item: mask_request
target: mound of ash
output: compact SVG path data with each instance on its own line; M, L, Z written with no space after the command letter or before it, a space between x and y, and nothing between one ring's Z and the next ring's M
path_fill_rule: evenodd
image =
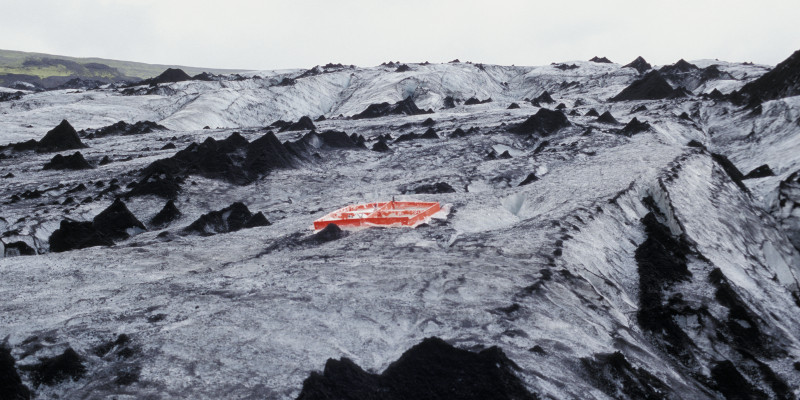
M673 65L666 65L658 70L663 74L669 75L676 74L683 74L699 70L699 67L684 60L685 59L681 59Z
M480 100L474 97L471 97L464 102L464 105L477 105L482 104L489 103L493 101L491 97L484 100Z
M534 134L538 134L542 136L546 136L556 132L561 129L571 126L566 116L562 112L550 110L542 108L534 115L530 117L522 123L511 126L509 131L513 133L529 135Z
M348 234L347 232L342 230L339 226L331 222L318 232L317 232L307 239L306 238L306 243L320 244L338 240L347 236Z
M49 239L50 251L55 252L60 252L97 246L110 246L114 244L114 240L122 240L146 230L145 226L130 212L125 204L118 198L107 208L96 216L92 222L84 222L65 219L61 221L59 228L52 233Z
M327 146L333 148L343 148L356 149L365 147L363 136L354 134L348 136L345 132L339 131L329 130L317 134L321 141Z
M130 191L124 195L126 198L138 196L153 195L168 199L175 199L180 191L180 185L184 182L184 178L180 177L176 177L169 172L153 171L146 175L132 187Z
M8 101L19 100L23 97L24 93L25 92L18 91L16 92L0 92L0 102Z
M15 360L11 354L9 349L4 346L0 345L0 393L3 393L3 398L13 400L26 400L30 399L31 395L29 388L23 384L16 367Z
M548 91L544 91L544 92L532 100L531 103L536 106L538 106L543 103L548 104L555 103L555 101L551 96Z
M643 73L651 69L652 69L652 65L647 62L643 57L639 56L634 60L630 63L623 66L624 67L632 68L636 70L640 73Z
M732 99L738 104L744 104L748 103L759 104L763 101L778 99L793 96L800 95L800 49L785 60L775 66L773 69L757 79L744 85L739 91L732 94Z
M670 85L658 71L651 71L640 79L635 81L623 90L617 95L608 100L613 101L648 100L664 99L668 97L672 94L674 89Z
M42 139L38 141L32 139L24 142L13 143L5 146L0 146L0 152L7 149L15 151L34 151L42 153L47 152L55 152L79 149L89 147L82 143L77 133L67 120L63 120L60 124L46 133Z
M5 248L4 252L0 246L0 252L4 254L5 257L26 256L30 256L37 255L37 250L32 247L27 243L23 241L17 241L4 244ZM2 241L0 241L0 245L3 245Z
M206 236L222 233L238 231L244 229L262 226L267 226L271 224L261 212L254 214L242 202L236 202L227 207L217 211L212 211L203 215L184 229L184 233L194 233Z
M58 384L66 380L78 381L86 374L86 368L83 363L84 360L70 347L65 350L62 354L54 357L42 359L38 364L27 366L20 368L30 372L32 383L37 387L43 384L50 386Z
M182 214L179 209L175 205L173 200L168 200L164 206L150 221L151 227L160 229L166 227L172 222L178 219Z
M554 68L564 71L569 70L578 69L579 67L578 65L574 64L553 64Z
M640 122L635 116L629 123L625 125L620 132L620 134L630 137L634 135L639 133L644 132L650 129L650 125L648 121Z
M450 96L446 96L443 100L443 108L448 109L453 108L455 107L457 102L460 102L460 100L456 100L454 97Z
M594 108L592 108L584 114L584 116L589 117L599 117L600 115L598 111Z
M123 121L116 122L117 123L96 129L88 129L79 131L79 135L89 138L97 138L115 135L132 135L147 134L156 131L165 131L169 129L157 123L150 121L139 121L133 124L130 124Z
M409 66L405 64L401 64L396 68L395 72L408 72L412 70Z
M431 127L435 125L436 123L433 119L429 117L420 124L422 126L427 127Z
M250 142L238 133L234 133L224 140L216 140L210 137L200 144L193 143L169 158L157 160L145 168L142 173L143 178L156 183L160 180L168 180L172 177L183 175L199 175L207 178L222 180L241 185L246 185L263 175L275 169L293 167L295 163L295 157L275 136L271 131L260 138ZM175 196L171 195L161 197L172 198Z
M768 164L764 164L754 169L744 176L742 179L748 179L761 178L771 176L775 176L774 172L771 169Z
M356 400L378 399L391 400L420 399L437 400L451 399L470 400L531 400L540 398L535 394L530 393L514 372L520 369L515 363L507 358L502 350L495 346L477 353L455 348L437 337L425 339L407 351L379 375L368 373L349 359L328 360L322 373L314 372L305 380L298 400L345 399Z
M589 61L597 63L613 63L608 58L604 57L598 57L596 56L592 58Z
M736 368L732 362L728 360L715 363L710 370L712 379L717 383L717 388L723 395L727 399L766 399L770 397L767 394L753 386Z
M440 137L433 128L428 128L423 134L411 133L404 134L395 139L393 143L397 143L415 140L418 139L439 139Z
M80 152L75 152L74 154L65 156L58 154L53 157L49 162L44 165L43 170L73 170L92 169L93 167L88 163Z
M518 186L524 186L530 184L539 180L539 177L536 176L535 173L529 173L526 177L522 182L520 182Z
M677 99L690 97L693 95L692 92L685 88L681 86L673 90L673 91L668 97L667 95L667 99Z
M597 122L609 124L617 124L619 123L615 117L609 112L611 111L606 111L596 119Z
M297 122L291 123L287 123L282 127L280 129L281 132L286 131L312 130L317 129L310 117L306 116L302 116Z
M409 189L402 189L400 193L404 194L412 193L417 194L430 194L451 193L455 193L456 191L452 186L444 182L438 182L430 184L425 184Z
M354 115L350 118L357 120L359 119L376 118L392 115L414 115L429 114L434 113L430 110L427 111L419 109L412 99L409 97L394 104L390 104L387 102L369 105L363 112Z
M590 380L595 386L612 398L647 399L659 399L674 398L667 395L670 391L667 385L645 369L633 367L623 354L619 352L608 354L597 354L592 358L582 358L581 363L587 372Z
M159 84L166 83L171 83L187 81L192 80L192 77L185 73L183 70L174 68L169 68L163 72L163 73L156 77L144 80L135 84L136 86L141 85L146 85L155 86Z
M518 109L520 108L519 104L515 103L511 103L507 108L508 109Z

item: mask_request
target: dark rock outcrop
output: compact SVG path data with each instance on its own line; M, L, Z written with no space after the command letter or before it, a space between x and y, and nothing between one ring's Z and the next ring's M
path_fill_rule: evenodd
M372 104L366 108L363 112L354 115L350 118L357 120L360 119L384 117L390 115L414 115L427 114L432 112L422 110L418 108L412 99L409 97L394 104L390 104L386 102L377 104Z
M85 148L88 147L82 143L77 133L67 120L62 120L62 122L55 128L47 132L45 136L37 143L35 148L37 152L53 152Z
M651 71L641 78L624 89L617 95L608 100L613 101L648 100L664 99L668 97L673 93L673 89L670 85L658 71Z
M717 162L731 179L740 189L746 193L749 193L749 189L747 187L743 182L744 176L732 162L725 156L721 154L715 153L711 153L712 159Z
M592 358L582 358L581 363L588 373L589 379L594 385L610 397L619 399L623 398L634 399L666 399L675 397L666 395L671 391L667 385L645 369L633 367L621 352L617 352L609 354L597 354Z
M651 69L652 69L652 65L647 62L643 57L639 56L634 60L630 63L623 66L624 67L632 68L636 70L640 73L643 73Z
M638 133L646 131L650 129L650 125L648 121L640 122L635 116L629 123L625 125L620 132L620 134L630 137Z
M513 126L509 129L510 132L520 134L537 134L544 136L554 133L561 129L571 125L565 115L559 111L554 111L542 108L537 113L521 123Z
M254 215L242 202L235 202L229 206L220 210L210 212L203 215L183 230L187 233L195 233L203 235L212 235L222 233L234 232L239 230L259 226L266 226L270 224L266 219L263 214L259 213Z
M8 348L0 345L0 398L11 400L29 400L31 395L29 388L23 384L16 367L16 363Z
M379 375L366 372L349 359L328 360L322 373L314 372L305 380L298 400L346 399L351 400L400 400L415 399L438 400L452 399L467 400L532 400L540 397L529 392L514 372L520 369L513 361L509 360L500 348L492 347L477 353L456 348L437 338L427 338L407 351Z
M88 163L80 152L75 152L74 154L65 156L58 154L53 157L48 163L44 165L43 170L73 170L92 169L93 167Z

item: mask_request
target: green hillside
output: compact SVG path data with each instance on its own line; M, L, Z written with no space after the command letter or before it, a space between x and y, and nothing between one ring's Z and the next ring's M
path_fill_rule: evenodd
M0 50L0 75L27 75L42 79L54 77L73 77L107 79L121 79L127 77L145 79L157 76L168 68L180 68L190 75L194 75L204 72L219 74L226 74L242 72L247 70L236 70L192 67L173 65L150 64L97 58L81 58L8 50Z

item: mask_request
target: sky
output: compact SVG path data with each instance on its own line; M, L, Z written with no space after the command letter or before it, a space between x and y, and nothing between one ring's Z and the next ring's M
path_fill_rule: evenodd
M539 65L604 56L623 65L640 55L655 65L671 64L678 60L715 59L775 65L800 48L800 0L721 1L701 0L648 1L608 0L533 1L511 0L478 1L472 0L225 0L1 0L0 5L0 49L28 51L79 57L96 57L152 63L213 68L258 69L308 68L330 62L372 67L386 61L417 62L446 62L453 59L503 65Z

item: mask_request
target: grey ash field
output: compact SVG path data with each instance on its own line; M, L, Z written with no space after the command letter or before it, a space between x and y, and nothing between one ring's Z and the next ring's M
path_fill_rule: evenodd
M455 62L444 64L389 64L368 68L329 64L315 69L190 76L174 70L139 84L29 92L0 88L0 119L0 274L0 389L10 398L464 399L739 399L796 399L800 393L800 52L775 67L702 59L654 68L641 59L625 67L600 58L529 68ZM445 210L421 227L312 232L312 221L347 204L391 199L439 201Z

